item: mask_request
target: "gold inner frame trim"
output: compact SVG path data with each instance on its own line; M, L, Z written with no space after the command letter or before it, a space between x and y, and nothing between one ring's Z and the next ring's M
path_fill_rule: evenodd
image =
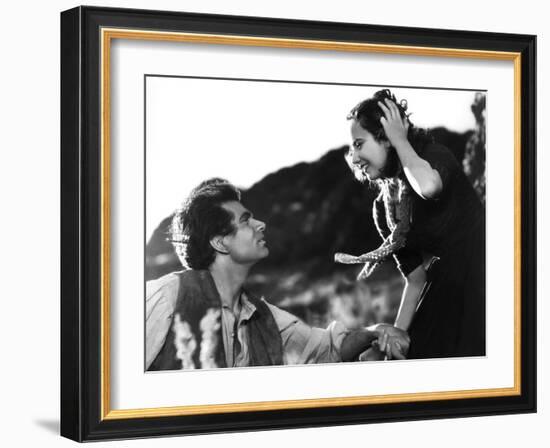
M346 42L223 35L148 31L132 29L101 28L101 214L101 339L101 398L101 420L193 415L272 410L297 409L389 403L397 403L509 396L521 394L521 183L521 53L448 48L409 46ZM110 380L111 376L110 361L110 175L110 134L110 52L112 39L123 39L264 47L306 49L330 51L361 52L406 55L514 61L514 274L514 387L504 388L381 395L237 403L115 410L110 408Z

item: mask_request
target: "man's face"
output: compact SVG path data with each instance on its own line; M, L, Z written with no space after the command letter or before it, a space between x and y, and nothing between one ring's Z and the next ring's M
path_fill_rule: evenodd
M232 233L223 237L223 242L228 254L235 263L249 265L253 264L266 257L269 253L264 236L264 232L266 228L265 223L254 218L251 212L246 209L239 201L231 201L222 204L222 207L233 215L233 224L235 231Z

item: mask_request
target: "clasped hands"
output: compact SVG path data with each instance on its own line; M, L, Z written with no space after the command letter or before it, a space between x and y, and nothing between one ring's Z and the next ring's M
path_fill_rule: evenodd
M382 355L385 355L388 360L396 359L401 360L405 359L410 346L410 337L406 331L389 324L376 324L369 328L378 334L378 338L372 343L372 350ZM367 353L366 355L367 359L373 355Z

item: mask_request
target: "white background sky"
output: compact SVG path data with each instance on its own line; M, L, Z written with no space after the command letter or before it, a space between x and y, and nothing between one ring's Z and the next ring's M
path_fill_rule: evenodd
M246 188L277 169L303 161L314 161L329 150L349 143L349 123L346 119L348 112L361 100L369 97L382 87L293 83L238 81L214 79L147 77L146 93L147 135L146 160L147 177L147 239L161 220L173 211L193 187L206 178L214 176L224 177L240 187ZM452 130L459 131L470 129L476 124L470 109L475 93L471 91L458 91L427 89L392 88L398 99L407 98L412 122L417 126L432 127L443 125Z

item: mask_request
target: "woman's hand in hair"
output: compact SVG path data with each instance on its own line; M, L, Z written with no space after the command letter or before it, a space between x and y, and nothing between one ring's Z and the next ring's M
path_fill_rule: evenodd
M385 117L381 117L381 123L384 129L387 138L396 151L408 181L414 191L425 200L436 199L442 191L442 181L438 172L425 160L420 157L407 139L407 134L410 124L407 118L401 116L398 106L392 101L386 98L384 103L378 102L379 107L384 111Z
M387 138L392 146L396 147L407 141L407 135L410 124L407 117L402 117L396 104L386 97L385 104L379 101L378 104L384 113L385 117L381 117L380 121L384 129Z

